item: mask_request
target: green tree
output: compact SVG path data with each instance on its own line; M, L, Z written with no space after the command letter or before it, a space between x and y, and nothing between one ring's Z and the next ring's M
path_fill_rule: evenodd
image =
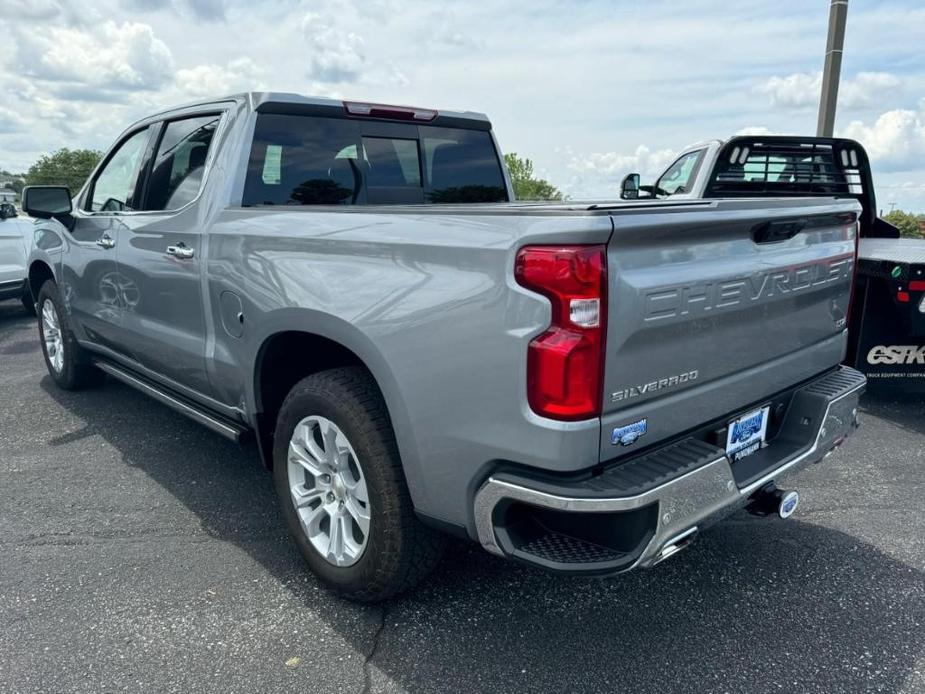
M87 149L71 150L63 148L49 155L43 155L36 163L31 166L26 174L26 185L63 185L68 187L72 193L77 193L102 156L102 152Z
M534 178L533 162L527 158L519 158L516 153L509 153L504 155L504 160L511 178L516 198L520 200L563 200L563 195L559 190L547 181L543 179Z
M883 216L884 220L892 224L898 228L902 237L913 238L922 238L922 234L919 226L919 220L916 215L897 209L891 211Z

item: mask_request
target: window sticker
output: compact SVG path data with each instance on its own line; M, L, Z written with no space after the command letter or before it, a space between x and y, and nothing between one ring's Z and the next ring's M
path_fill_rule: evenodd
M282 146L269 144L267 145L262 175L262 180L264 184L273 185L277 185L281 183L281 160Z

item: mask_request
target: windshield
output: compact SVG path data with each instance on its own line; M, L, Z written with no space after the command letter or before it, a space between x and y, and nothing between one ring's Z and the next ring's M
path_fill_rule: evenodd
M693 184L705 150L701 149L682 154L662 175L656 183L656 196L661 197L688 193L692 191Z

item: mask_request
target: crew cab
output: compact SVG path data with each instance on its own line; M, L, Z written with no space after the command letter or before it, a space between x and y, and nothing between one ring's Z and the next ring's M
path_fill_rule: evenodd
M793 512L798 497L773 486L780 474L829 455L855 429L864 376L843 365L860 204L829 198L616 201L532 204L516 203L488 119L481 114L330 100L275 93L248 93L163 111L131 125L119 138L80 191L35 186L24 190L24 209L38 218L28 280L40 312L39 332L49 374L62 389L98 386L107 373L231 439L253 439L273 476L283 517L308 564L324 583L356 600L381 600L411 587L436 564L446 532L476 541L491 553L567 574L604 575L655 564L684 547L711 523L741 507L785 517ZM787 238L765 237L797 219L801 227Z
M860 204L858 263L847 353L845 363L862 371L875 387L918 392L925 391L925 239L900 239L899 230L878 216L872 173L867 153L861 144L851 139L798 136L738 136L726 141L714 140L686 146L652 185L640 185L640 176L632 172L623 179L620 196L624 199L709 199L735 197L833 197L855 200Z
M18 213L14 205L4 201L0 206L0 300L15 299L22 302L24 308L30 313L34 313L34 305L27 279L27 264L32 236L32 223L18 218Z

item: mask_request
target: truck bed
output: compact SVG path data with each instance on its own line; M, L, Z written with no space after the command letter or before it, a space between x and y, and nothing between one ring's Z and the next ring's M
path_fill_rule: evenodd
M898 239L862 238L859 243L858 257L860 261L883 261L901 264L925 264L925 240L902 238Z

